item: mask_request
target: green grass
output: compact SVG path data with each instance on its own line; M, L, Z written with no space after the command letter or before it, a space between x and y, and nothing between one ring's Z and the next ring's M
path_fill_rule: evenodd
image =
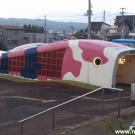
M0 74L0 78L5 79L10 81L19 82L36 82L38 80L34 80L24 79L20 77L18 77L7 75Z
M53 82L58 82L71 85L74 86L76 86L81 88L92 89L90 90L96 89L101 87L99 86L97 86L85 83L79 82L68 80L56 80Z
M0 78L5 79L10 81L19 82L49 82L47 81L52 82L58 82L71 85L74 86L87 89L92 89L90 90L96 89L101 87L97 86L85 83L79 82L68 80L49 80L45 81L47 80L43 81L33 80L26 79L19 77L18 77L7 75L0 74Z

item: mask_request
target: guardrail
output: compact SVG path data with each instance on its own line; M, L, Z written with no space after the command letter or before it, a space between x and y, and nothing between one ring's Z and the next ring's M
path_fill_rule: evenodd
M23 124L24 122L29 120L35 117L47 112L52 110L53 112L53 127L52 125L53 129L54 131L54 123L55 109L69 103L81 98L86 96L97 91L101 90L102 88L102 103L101 114L103 117L104 105L104 89L118 90L119 92L119 99L118 114L118 118L120 115L120 110L121 96L121 91L123 91L123 89L116 88L102 87L100 88L99 88L95 90L94 90L82 95L70 100L65 102L53 107L41 112L36 114L24 119L19 121L19 122L21 125L21 135L23 135Z

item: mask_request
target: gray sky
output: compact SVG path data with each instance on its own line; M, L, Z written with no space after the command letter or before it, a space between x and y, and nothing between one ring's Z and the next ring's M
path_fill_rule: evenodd
M88 8L88 0L1 0L0 5L1 5L0 12L0 17L5 18L23 18L38 19L42 19L44 15L46 15L48 20L64 21L83 22L87 22L88 19L87 16L83 16ZM125 14L132 15L135 13L135 8L134 3L135 5L135 0L91 0L93 13L92 17L92 21L102 21L103 19L103 10L107 11L106 12L106 22L110 24L112 24L114 20L115 16L120 14L120 8L127 8L123 11L128 12Z

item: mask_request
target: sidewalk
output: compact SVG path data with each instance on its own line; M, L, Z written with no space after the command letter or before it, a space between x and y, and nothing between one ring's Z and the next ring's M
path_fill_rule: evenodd
M61 129L57 129L52 132L48 133L48 135L115 135L112 132L108 131L106 131L104 127L102 119L103 120L105 118L113 117L117 117L117 112L114 112L107 116L99 117L98 116L92 119L88 120L84 122L75 124L76 125L66 126L65 128ZM125 126L127 130L131 124L135 121L135 107L131 107L123 110L121 110L121 117L123 117L123 122L122 122L124 126Z
M114 135L113 133L109 131L105 131L105 129L102 121L98 121L100 122L97 122L93 124L86 126L85 126L81 128L76 129L71 131L69 131L65 133L62 134L65 135ZM123 123L123 124L126 128L127 130L129 127L133 122L134 120L135 122L135 114L134 116L130 116L130 117L124 119L122 123Z

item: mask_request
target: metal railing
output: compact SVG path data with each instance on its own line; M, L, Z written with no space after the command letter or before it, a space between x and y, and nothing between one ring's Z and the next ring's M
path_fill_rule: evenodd
M65 102L53 107L41 112L36 114L24 119L19 121L19 122L21 125L21 135L23 135L23 124L24 122L29 120L33 118L49 111L53 110L53 127L52 125L54 131L54 123L55 109L69 103L81 98L86 96L97 91L101 90L102 88L102 103L101 114L103 117L104 105L104 89L118 90L119 92L119 99L118 114L118 118L120 115L120 109L121 95L121 91L123 91L123 89L116 88L102 87L100 88L99 88L95 90L94 90L82 95L70 100Z

